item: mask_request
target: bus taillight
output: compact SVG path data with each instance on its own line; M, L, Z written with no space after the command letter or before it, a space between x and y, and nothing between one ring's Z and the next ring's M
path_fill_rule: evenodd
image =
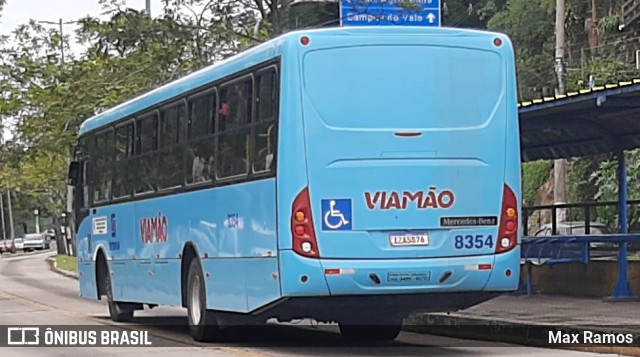
M499 235L496 247L496 253L503 253L512 250L517 245L518 233L518 206L515 194L509 186L505 185L504 189L502 207L500 221Z
M291 223L291 229L293 240L293 250L300 255L312 258L319 258L320 256L313 223L308 187L305 187L297 196L294 201L292 208Z

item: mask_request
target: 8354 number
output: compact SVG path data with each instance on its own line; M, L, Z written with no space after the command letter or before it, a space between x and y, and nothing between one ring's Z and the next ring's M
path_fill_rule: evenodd
M457 249L481 249L486 247L493 248L494 244L492 235L484 236L486 235L455 235L454 247Z

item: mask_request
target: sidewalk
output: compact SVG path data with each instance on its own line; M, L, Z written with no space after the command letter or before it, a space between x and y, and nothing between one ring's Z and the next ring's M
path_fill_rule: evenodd
M635 325L636 328L640 328L640 302L621 302L617 303L605 302L601 299L540 295L529 297L525 295L505 295L451 315L461 315L466 317L479 319L486 318L496 321L509 321L517 323L529 323L571 325Z
M564 331L581 333L585 331L608 333L632 333L636 342L640 341L640 302L606 302L601 299L540 295L529 297L525 295L505 295L470 308L453 313L435 313L415 315L406 321L406 329L411 331L466 338L471 338L545 347L551 347L548 340L550 329L543 326L554 325ZM601 352L610 352L636 356L640 356L640 347L586 347L582 346L577 349Z

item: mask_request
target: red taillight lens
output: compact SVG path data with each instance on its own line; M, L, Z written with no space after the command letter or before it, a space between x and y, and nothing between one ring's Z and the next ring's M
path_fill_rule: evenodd
M319 258L320 256L313 223L308 187L305 187L296 197L292 206L291 223L291 229L293 240L293 249L296 253L306 257L315 258Z
M500 223L499 234L496 246L496 253L503 253L511 250L516 247L518 238L518 231L519 227L518 220L518 201L513 191L509 186L505 185L504 187L502 207L500 219Z

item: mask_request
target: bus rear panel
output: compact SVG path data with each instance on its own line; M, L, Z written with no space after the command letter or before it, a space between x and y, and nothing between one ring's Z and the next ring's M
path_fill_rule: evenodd
M451 30L436 33L385 35L364 31L348 36L318 34L310 37L309 46L299 45L299 97L304 141L287 141L283 134L282 152L303 150L305 167L294 167L306 171L296 190L281 192L280 215L289 219L279 230L283 296L331 295L336 296L468 292L495 292L516 290L519 277L520 160L512 47L507 37L496 34Z

